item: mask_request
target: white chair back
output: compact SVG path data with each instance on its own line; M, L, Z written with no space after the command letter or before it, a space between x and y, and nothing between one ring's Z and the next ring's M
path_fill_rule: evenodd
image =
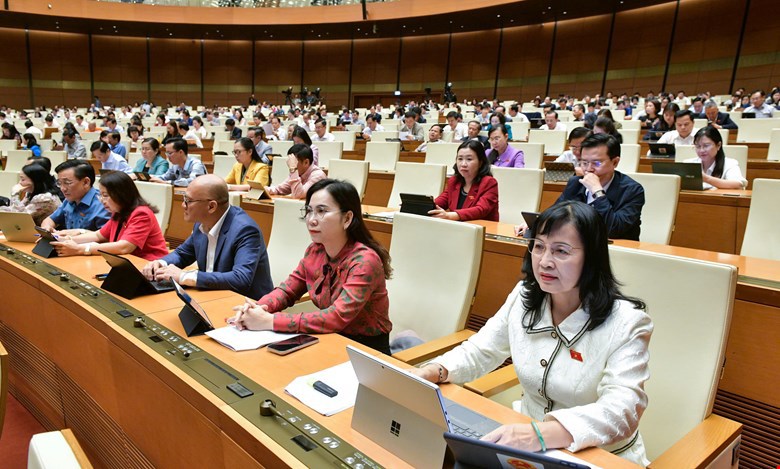
M499 196L499 221L505 223L520 224L524 222L521 212L538 212L542 196L544 180L544 171L540 169L520 168L492 167L491 171L498 184Z
M544 156L544 151L545 145L542 143L511 142L509 142L509 145L514 148L522 150L524 155L525 168L532 169L539 169L543 168Z
M33 435L29 443L28 452L27 469L78 469L86 467L92 467L91 465L83 466L79 459L84 460L86 456L69 428L64 430L41 433ZM64 437L64 433L68 433L70 438Z
M155 216L164 235L169 225L173 201L173 186L169 184L161 184L149 182L134 181L142 197L148 202L158 208L158 212Z
M272 149L271 153L280 155L285 159L289 150L294 144L294 142L285 140L286 141L270 141L268 142Z
M623 139L623 143L632 144L638 143L640 134L640 130L636 129L620 129L618 132L622 135Z
M281 157L276 157L271 167L270 181L269 185L277 185L283 182L288 178L290 173L285 161L287 156L286 155Z
M767 159L776 161L780 160L780 128L776 129L772 129L771 131Z
M50 159L51 163L52 170L52 174L55 174L54 169L60 164L67 160L67 152L63 151L47 150L42 152L42 155Z
M444 187L446 172L446 166L442 164L426 164L400 162L396 164L394 183L389 199L387 203L387 207L397 208L401 205L400 193L427 195L438 197L441 193Z
M231 140L215 140L213 146L213 153L220 151L224 152L229 156L231 156L235 145L235 141Z
M100 136L100 132L81 132L82 139L85 146L88 149L92 142L99 140Z
M4 156L9 151L17 150L18 149L18 145L15 139L9 139L7 140L0 140L0 151Z
M143 158L141 152L133 152L127 154L127 160L128 164L131 168L135 168L136 164Z
M9 383L8 384L9 376L9 365L8 354L1 342L0 344L0 438L2 434L4 418L6 411L6 407Z
M610 258L615 277L623 284L622 293L644 300L654 326L650 348L652 378L644 385L650 402L662 405L649 405L642 416L639 427L650 461L656 458L710 415L724 362L736 286L737 268L732 266L643 251L610 246Z
M639 171L640 155L640 150L641 146L638 144L627 144L625 143L620 145L621 147L621 154L618 166L620 171L626 173L635 173Z
M400 142L378 142L370 141L366 145L365 161L369 161L371 166L371 171L394 171L397 163L399 159L401 146Z
M620 130L641 130L641 121L637 120L623 120L625 121L621 121L622 129Z
M742 119L738 122L737 139L737 143L769 143L772 129L780 129L780 118L769 118L767 119Z
M343 142L343 151L354 151L355 147L356 133L348 131L334 131L332 133L337 141Z
M677 175L642 173L637 172L629 176L642 185L645 192L645 204L642 209L641 222L640 241L661 244L669 244L674 227L680 189L681 178ZM622 167L622 157L620 165Z
M527 141L530 128L530 122L509 122L508 125L512 128L513 139L516 141Z
M451 175L454 174L454 168L457 156L458 148L461 144L461 142L456 143L440 143L428 145L424 162L427 164L444 164L447 168L447 175Z
M531 143L544 143L544 153L558 155L564 151L567 138L567 131L545 130L533 129L529 131L529 136L528 141Z
M780 219L777 215L777 202L780 198L780 179L753 179L751 203L741 249L740 255L776 260L780 260Z
M276 198L274 202L274 211L271 234L269 240L267 249L269 258L272 281L276 287L290 275L303 257L305 250L312 242L305 225L300 219L300 209L305 205L303 200Z
M0 196L10 197L12 189L19 181L19 171L12 171L7 170L3 171L0 171Z
M353 184L356 188L362 201L365 192L369 171L370 163L366 161L335 159L330 161L330 165L328 169L328 177L335 179L345 180Z
M348 124L350 125L346 125L345 128L347 131L354 132L358 132L362 131L362 125L358 125Z
M390 131L384 130L386 131L380 131L372 132L371 137L371 141L378 142L385 142L389 138L399 138L399 131Z
M339 141L335 142L318 142L314 143L318 150L318 161L317 166L326 170L329 166L329 161L336 159L341 159L343 150L344 143Z
M746 145L724 145L723 147L724 153L726 157L731 158L737 160L740 169L743 177L747 178L747 173L748 153L749 147Z
M683 162L686 160L697 157L694 145L675 145L675 162Z
M8 150L7 155L5 170L8 171L12 171L16 172L21 171L22 167L25 165L27 160L32 156L32 152L29 150Z
M481 263L484 227L474 224L457 222L397 212L394 218L390 253L394 270L393 279L386 281L390 303L390 318L394 325L391 335L406 330L413 330L426 342L463 329L475 291Z
M615 122L621 122L625 120L625 110L623 109L620 110L616 109L611 109L611 111L613 118Z
M219 176L224 179L226 179L236 162L236 160L233 156L217 155L213 155L213 174ZM286 170L286 165L281 165L284 166Z

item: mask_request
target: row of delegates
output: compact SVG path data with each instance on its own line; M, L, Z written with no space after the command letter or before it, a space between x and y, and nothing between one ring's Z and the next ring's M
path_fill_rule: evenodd
M481 219L493 221L499 221L498 198L498 185L491 172L491 165L485 153L484 147L478 140L469 140L461 144L458 148L456 162L453 167L455 174L448 179L444 192L435 199L436 208L428 213L433 217L459 221L464 221Z
M742 174L737 160L725 157L721 133L714 126L708 126L699 130L694 137L694 145L697 157L684 160L688 163L700 163L702 167L702 177L705 188L730 189L746 189L748 182Z
M584 202L595 208L606 224L609 238L620 239L639 240L641 225L641 212L645 202L644 189L640 184L628 176L616 170L620 160L621 146L612 135L589 133L580 144L580 157L579 164L584 175L571 177L556 203L572 200ZM528 227L525 223L516 227L517 235L522 235Z
M111 214L111 218L98 230L62 236L59 241L50 243L55 247L59 256L94 255L98 249L113 254L130 254L147 259L154 259L168 252L162 232L154 215L157 211L156 207L149 205L141 196L132 178L124 172L114 171L102 176L100 180L100 199L105 209Z
M179 137L171 139L164 143L166 156L171 164L166 172L159 176L152 177L150 180L152 182L172 184L179 187L186 187L197 177L206 174L206 169L202 162L198 159L188 155L188 143L183 139Z
M310 188L319 181L327 177L323 170L318 167L315 163L312 150L308 145L297 143L289 148L287 157L285 162L289 171L288 177L282 182L268 188L268 192L273 195L287 195L297 199L302 199L306 197ZM277 164L282 164L280 160Z
M169 168L169 161L164 158L160 153L160 144L158 140L154 138L145 138L141 144L141 157L132 170L137 173L144 173L153 176L159 176L165 174Z
M101 141L94 141L90 148L92 156L96 159L101 162L103 171L104 170L120 171L126 173L132 173L133 170L124 158L111 150L108 143Z
M186 187L182 204L185 222L194 224L191 235L171 253L156 257L142 269L144 274L149 280L162 280L173 279L185 286L207 289L227 289L252 298L260 298L273 289L270 273L269 261L262 235L256 222L239 207L229 205L227 184L219 176L208 174L197 178ZM194 263L198 266L195 270L183 270Z
M250 138L242 137L235 141L234 145L233 154L237 162L231 169L225 180L230 191L248 191L250 188L248 181L257 182L267 186L269 182L269 166L263 162L261 157L258 153L255 144Z
M649 464L638 425L648 401L643 384L650 378L648 345L654 327L642 301L624 296L619 289L610 267L607 231L603 218L591 207L575 200L557 204L543 212L537 220L535 238L530 240L522 270L525 278L512 291L504 304L482 329L461 345L413 372L429 381L463 383L489 373L510 357L524 392L515 409L541 423L504 425L485 436L486 440L531 451L541 451L543 440L547 448L564 448L573 452L596 445L644 467Z
M19 182L13 189L8 206L0 206L0 212L8 212L27 213L31 215L36 225L40 226L42 222L59 208L61 204L58 190L49 170L36 162L25 164L19 174ZM43 156L35 159L40 159L43 163Z
M60 188L65 200L55 212L41 222L40 226L49 231L54 231L59 229L58 234L72 236L99 229L108 221L110 215L101 202L98 190L93 187L95 179L95 171L90 163L81 159L71 159L59 164L55 169L57 176L56 184Z
M272 291L255 302L248 302L234 308L238 313L229 321L240 329L269 330L280 332L325 333L338 333L383 353L390 354L389 336L392 326L389 316L389 304L386 283L392 272L388 252L373 238L363 222L360 198L354 186L347 182L324 178L316 183L308 190L302 216L312 240L299 264L286 280ZM292 305L308 292L316 310L302 313L283 313L284 309Z

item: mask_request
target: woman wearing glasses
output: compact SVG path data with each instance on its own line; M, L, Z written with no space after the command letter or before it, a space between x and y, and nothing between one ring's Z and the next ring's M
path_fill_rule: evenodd
M507 167L524 168L524 152L509 145L509 137L506 125L502 124L498 124L489 131L489 142L492 149L487 156L491 164L500 167Z
M389 333L392 327L389 317L389 305L385 280L391 277L390 255L370 234L363 222L360 198L354 186L348 182L331 179L323 179L314 184L307 192L305 205L302 209L302 216L312 240L297 268L275 289L255 302L248 302L233 309L238 313L229 321L239 329L272 330L279 332L326 333L337 332L353 340L389 355ZM297 313L282 313L284 309L296 303L305 293L309 294L314 305L311 312Z
M606 226L601 216L591 207L579 201L564 201L544 211L535 224L535 238L530 240L522 269L525 279L517 285L501 308L480 331L458 347L413 372L434 383L471 381L495 369L510 356L524 391L518 410L534 419L534 424L505 424L482 438L489 441L533 451L560 448L574 451L597 445L645 467L648 463L638 425L648 401L643 385L650 375L648 346L653 327L642 302L622 295L610 267Z
M743 176L737 160L725 157L721 133L710 125L699 130L694 137L694 144L697 157L685 160L686 163L700 163L702 167L702 174L705 188L730 189L746 189L747 181Z
M266 186L269 184L269 166L262 162L261 158L257 151L253 142L250 138L244 137L235 141L233 154L237 162L232 168L230 172L225 179L228 185L229 191L249 191L250 187L246 181L258 182Z
M52 243L60 256L93 255L99 250L114 254L131 254L149 260L158 259L168 254L165 240L154 214L158 211L156 207L150 205L141 197L133 180L125 172L115 171L100 177L100 199L104 207L111 215L110 220L97 231L88 231L74 236L60 237L60 241Z

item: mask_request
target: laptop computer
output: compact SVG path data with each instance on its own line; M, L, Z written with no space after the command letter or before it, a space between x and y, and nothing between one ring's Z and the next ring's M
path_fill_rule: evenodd
M144 295L161 293L175 290L174 284L170 281L149 281L135 266L131 261L123 257L99 250L98 251L112 268L106 277L101 287L105 290L129 299Z
M447 432L444 434L444 438L455 459L454 469L477 469L529 468L544 469L589 469L589 466L544 455L544 454L521 450Z
M559 162L544 162L545 173L544 178L544 182L567 182L572 177L576 175L573 163Z
M428 211L436 209L433 196L428 195L412 194L400 193L401 203L400 212L405 213L410 213L425 216L429 216Z
M31 215L27 213L0 212L0 228L7 241L20 242L35 243L39 236L35 229L35 223Z
M444 460L446 443L442 435L446 431L462 434L471 438L478 438L500 426L500 424L449 400L444 399L438 386L352 346L348 346L347 351L359 383L351 427L415 467L441 467Z
M650 142L649 145L650 152L653 157L669 158L673 158L676 152L675 145L673 144L663 144Z
M656 174L669 174L681 176L681 190L691 190L700 191L704 190L702 174L701 164L697 163L658 162L652 162L652 171Z

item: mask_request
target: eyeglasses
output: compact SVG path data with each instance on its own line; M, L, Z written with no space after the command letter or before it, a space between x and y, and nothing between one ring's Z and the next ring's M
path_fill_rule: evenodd
M107 193L100 193L98 197L102 200L105 200L110 198L110 195Z
M77 181L65 180L57 180L56 182L56 186L60 188L64 187L68 187L74 184Z
M313 218L317 220L322 220L328 213L335 212L344 212L341 210L331 210L324 206L319 206L313 207L306 205L300 209L301 216L301 220L304 221Z
M580 160L578 165L582 168L587 168L592 165L595 169L597 169L601 167L605 162L600 160L588 161L590 160Z
M550 248L552 257L556 260L562 262L568 261L574 253L573 251L581 248L573 247L565 243L551 243ZM543 242L536 238L531 238L529 245L529 250L532 255L540 259L542 258L547 250L547 245Z
M191 199L184 195L183 198L183 202L186 208L187 207L188 207L190 203L200 202L207 201L211 201L208 199Z

